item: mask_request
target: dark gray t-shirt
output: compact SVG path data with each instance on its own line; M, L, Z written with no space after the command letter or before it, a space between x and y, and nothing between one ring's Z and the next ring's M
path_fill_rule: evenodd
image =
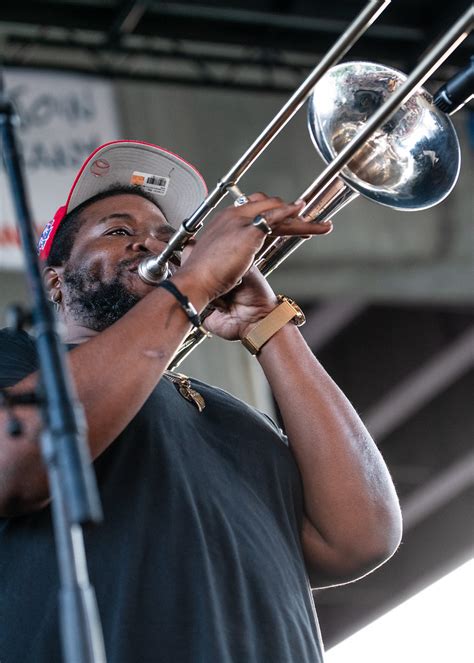
M109 663L318 663L322 660L320 638L301 550L302 492L300 476L291 453L279 431L262 414L223 391L193 380L193 386L205 397L206 407L202 413L180 395L175 385L164 377L136 416L114 442L94 463L105 517L104 525L84 533L90 578L96 592ZM58 575L49 508L24 517L0 520L0 659L2 663L59 663L61 659L57 620ZM37 367L34 341L26 334L0 331L0 387L13 384Z

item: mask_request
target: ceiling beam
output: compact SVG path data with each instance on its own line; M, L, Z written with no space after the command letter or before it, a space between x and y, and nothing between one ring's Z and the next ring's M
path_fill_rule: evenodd
M221 22L233 24L257 26L261 28L274 28L304 32L325 33L337 36L345 30L350 19L349 11L346 19L317 17L293 13L267 12L229 7L206 6L206 4L162 3L153 7L153 14L157 15L204 20L214 23ZM411 27L401 24L389 24L376 21L370 28L370 37L394 40L399 39L416 42L423 38L423 31L418 28Z
M367 304L366 300L350 298L352 299L340 299L324 303L314 312L310 312L306 317L306 323L301 330L306 341L313 351L316 353L341 330L346 326L366 308Z
M465 490L474 484L474 451L465 455L445 470L440 472L432 479L411 494L401 505L405 532L412 528Z
M148 6L149 20L155 28L165 24L185 24L192 23L209 26L213 31L219 26L236 29L251 28L258 31L267 30L279 33L322 34L337 36L344 31L357 12L345 7L341 12L330 11L326 17L306 15L295 13L270 12L242 9L237 7L209 6L204 3L198 4L151 2L147 0L124 0L124 9L129 4L143 4ZM65 27L91 29L104 29L111 22L109 16L113 19L117 9L107 4L100 3L90 4L79 0L67 2L59 0L51 0L40 2L36 0L24 0L20 6L13 3L3 3L1 21L16 23L48 24ZM423 39L424 30L407 25L403 20L388 23L384 20L379 20L372 25L366 35L368 39L411 42L418 43ZM147 27L143 26L144 31L148 32ZM219 35L215 34L217 40Z
M148 0L125 0L120 7L107 35L107 41L110 43L120 39L125 35L133 33L143 16L149 4Z
M405 421L413 414L467 372L474 367L474 327L471 327L446 348L396 386L363 415L364 422L371 434L378 443Z

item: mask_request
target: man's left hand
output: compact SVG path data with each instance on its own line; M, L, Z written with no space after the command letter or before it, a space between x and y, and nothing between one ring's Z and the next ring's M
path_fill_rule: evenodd
M253 266L244 277L241 284L226 295L213 302L214 311L205 319L204 325L211 333L227 340L239 340L244 337L257 322L265 317L279 304L272 289L257 267Z

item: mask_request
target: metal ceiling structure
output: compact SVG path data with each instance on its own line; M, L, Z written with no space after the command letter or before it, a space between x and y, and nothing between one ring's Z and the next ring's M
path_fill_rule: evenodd
M113 77L152 81L163 81L193 85L277 91L291 90L324 54L360 9L361 3L351 0L334 3L313 2L306 0L209 1L163 2L156 0L26 0L22 3L3 3L0 12L0 33L3 64L11 66L34 66L81 71ZM420 56L465 9L466 0L454 0L434 10L429 0L395 0L351 51L351 58L381 62L409 71ZM465 65L473 43L472 36L449 59L437 75L441 81L455 68Z
M315 592L325 642L329 646L472 553L473 535L469 524L474 497L472 442L474 438L474 337L474 311L471 304L376 304L362 297L333 301L305 302L311 312L303 332L322 362L362 414L388 462L404 507L406 531L402 547L389 564L354 585ZM250 90L256 93L293 91L362 7L362 2L351 0L329 3L306 0L243 0L168 2L153 0L25 0L21 3L3 2L0 11L0 63L7 66L51 68L83 72L115 78ZM467 7L467 0L455 0L435 7L430 0L395 0L351 51L351 58L374 60L409 72L421 55ZM473 48L472 34L450 57L436 76L441 82L466 65Z

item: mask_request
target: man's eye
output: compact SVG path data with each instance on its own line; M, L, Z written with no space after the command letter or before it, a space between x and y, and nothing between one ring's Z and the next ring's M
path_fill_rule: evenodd
M124 228L115 228L108 231L107 231L106 235L123 235L130 236L131 234L129 230Z

